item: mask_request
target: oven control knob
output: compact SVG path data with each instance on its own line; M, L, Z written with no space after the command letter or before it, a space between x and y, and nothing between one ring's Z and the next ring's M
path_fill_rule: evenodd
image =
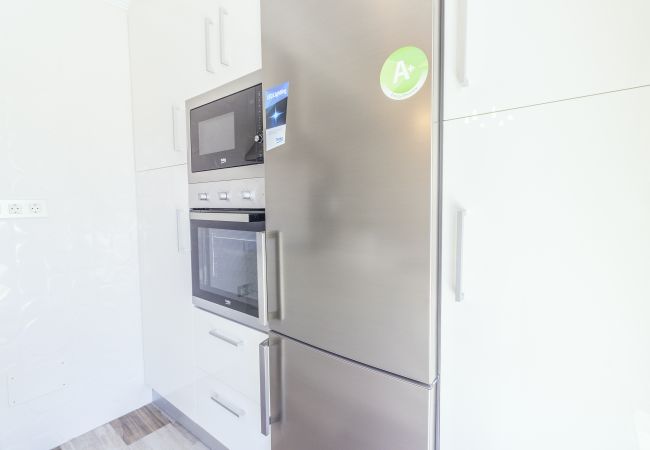
M254 142L259 143L263 142L262 141L262 135L260 134L256 134L254 137Z
M226 201L230 199L230 193L228 192L220 192L219 194L219 198L220 200L224 200Z
M242 191L241 194L242 199L247 200L252 200L253 198L253 193L250 191Z
M202 201L208 201L209 199L208 193L204 193L206 192L202 193L199 193L198 196L199 200Z

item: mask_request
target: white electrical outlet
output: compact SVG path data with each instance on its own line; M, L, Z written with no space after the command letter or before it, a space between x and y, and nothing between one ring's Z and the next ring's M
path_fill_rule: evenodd
M12 202L7 205L7 211L9 216L21 216L23 213L23 204L19 202Z
M45 200L31 199L33 200L0 200L0 219L16 219L39 218L47 217L47 209Z

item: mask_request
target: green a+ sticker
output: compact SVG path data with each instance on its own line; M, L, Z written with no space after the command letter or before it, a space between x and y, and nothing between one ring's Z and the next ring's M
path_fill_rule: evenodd
M428 60L427 56L420 48L410 46L400 48L392 53L386 60L383 65L380 75L380 83L382 90L387 97L394 100L404 100L409 98L418 92L422 87L426 81L428 74Z

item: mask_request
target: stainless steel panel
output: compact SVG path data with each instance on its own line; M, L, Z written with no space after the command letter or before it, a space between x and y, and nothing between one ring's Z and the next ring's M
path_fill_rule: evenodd
M436 304L435 300L436 220L438 84L437 2L431 0L375 1L266 0L262 2L263 82L265 88L289 81L286 145L265 152L266 188L269 310L276 313L270 323L274 330L332 352L428 384L435 379ZM384 61L397 47L417 46L430 56L429 80L418 94L405 101L392 101L383 94L378 78Z
M190 212L190 220L197 220L222 222L251 223L251 217L249 214L241 213L234 213L212 212Z
M197 183L203 183L215 181L232 180L264 177L264 165L260 164L222 169L193 173L191 162L191 145L190 114L191 110L195 108L225 97L256 85L262 82L261 77L261 71L255 71L231 82L200 95L187 100L185 105L186 111L186 127L188 159L188 175L190 184Z
M201 298L192 296L192 299L194 306L206 311L226 318L259 331L266 332L268 331L268 327L263 325L259 319L255 317L246 314Z
M209 208L224 209L265 209L265 187L263 178L247 178L247 179L202 183L189 184L189 204L190 208L208 209ZM227 200L222 200L220 196L225 191L228 195ZM218 172L231 169L221 169L216 172ZM246 166L242 168L251 167L259 167L257 166ZM243 194L249 194L247 197Z
M429 450L433 448L433 409L435 390L425 386L357 364L271 332L270 343L270 365L272 392L271 436L273 449L290 450Z

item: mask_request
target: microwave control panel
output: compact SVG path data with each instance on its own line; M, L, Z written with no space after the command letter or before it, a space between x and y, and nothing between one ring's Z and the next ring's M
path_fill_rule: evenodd
M189 205L191 209L265 209L265 201L264 178L250 178L239 180L231 180L212 182L189 184Z

